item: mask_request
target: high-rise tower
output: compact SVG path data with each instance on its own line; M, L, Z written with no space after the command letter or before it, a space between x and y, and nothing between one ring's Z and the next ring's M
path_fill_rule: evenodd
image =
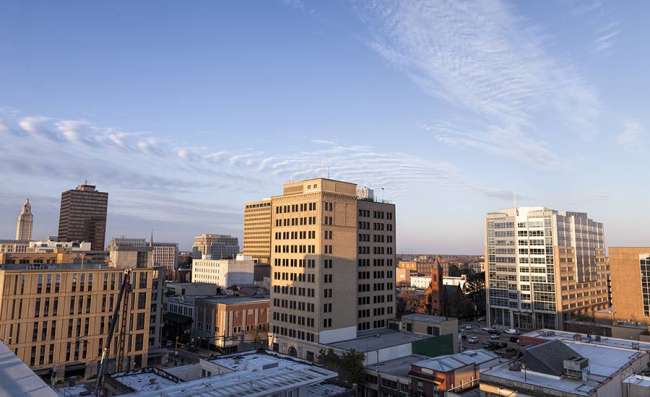
M32 239L33 215L31 211L31 204L27 198L22 207L17 219L16 230L16 240L23 241L28 241Z
M107 211L108 193L97 191L94 185L83 184L78 186L73 190L69 190L62 193L58 233L58 237L59 241L87 241L91 242L91 250L104 251Z
M565 321L576 315L589 314L594 310L606 307L608 303L607 284L607 266L605 258L603 224L590 219L586 213L561 211L540 207L519 207L488 213L486 220L486 249L485 256L486 266L487 312L489 324L526 329L549 328L562 329Z

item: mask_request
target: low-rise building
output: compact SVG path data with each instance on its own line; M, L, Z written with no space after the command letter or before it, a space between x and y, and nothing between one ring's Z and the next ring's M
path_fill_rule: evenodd
M233 286L250 285L254 285L254 262L251 257L241 255L237 255L235 259L194 259L192 263L192 282L211 283L223 288L229 288Z
M524 349L522 357L518 360L498 365L482 372L480 376L480 386L481 396L509 396L514 395L580 397L592 396L607 397L616 397L624 395L623 381L630 376L646 368L649 361L647 352L586 342L588 340L551 340L539 339L535 342L530 338L527 342L533 344Z
M458 330L458 319L456 318L438 316L434 315L416 314L403 315L400 321L400 328L402 331L411 332L424 335L440 336L443 335L451 335L453 343L453 348L454 352L457 352L459 347Z
M190 296L217 295L217 285L210 283L205 283L197 282L193 283L171 282L166 282L165 285L166 294L176 296Z
M192 248L192 255L194 259L208 258L213 259L230 259L235 257L240 252L239 248L238 239L234 236L214 234L201 234L195 237Z
M199 298L195 300L195 320L193 328L193 336L206 343L211 347L223 352L235 352L240 344L244 342L251 344L262 345L266 344L269 325L269 313L270 299L266 297L254 297L230 296L228 297L213 297Z
M411 275L410 278L410 286L414 288L423 289L424 289L428 288L431 282L431 276L417 275Z
M124 397L177 397L194 396L198 397L221 396L238 396L257 397L274 396L284 397L297 396L314 397L339 396L346 390L323 382L336 378L337 373L307 362L267 352L252 352L231 356L224 356L208 361L202 361L191 366L184 366L181 371L161 370L139 373L118 375L115 379L133 390L140 389ZM195 378L184 382L182 376ZM169 372L176 372L179 376L173 375Z
M406 268L401 268L399 267L395 269L396 277L396 283L397 287L410 286L410 280L411 270L410 270Z

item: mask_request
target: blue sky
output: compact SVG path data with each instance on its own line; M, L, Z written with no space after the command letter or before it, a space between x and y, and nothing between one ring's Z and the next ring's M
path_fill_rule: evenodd
M187 248L195 234L205 232L241 233L242 202L280 193L282 181L327 175L383 189L383 195L398 205L398 250L402 252L481 253L484 213L516 203L587 212L604 223L608 245L650 244L648 160L650 121L647 111L650 59L645 39L650 33L646 21L650 5L644 2L570 1L545 2L333 1L224 1L131 1L93 2L4 1L0 6L0 147L2 151L0 197L0 236L11 239L22 200L30 196L35 216L35 238L56 234L59 194L86 179L109 193L109 236L148 236L153 228L158 239L176 241Z

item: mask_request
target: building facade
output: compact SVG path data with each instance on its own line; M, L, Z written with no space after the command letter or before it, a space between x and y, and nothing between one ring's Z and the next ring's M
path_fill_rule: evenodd
M271 260L271 332L269 340L274 350L304 358L312 359L318 353L320 344L352 339L357 336L357 331L385 327L388 319L393 318L395 310L394 284L395 238L395 205L357 198L356 184L320 178L284 184L283 195L272 197Z
M639 322L650 326L650 247L609 247L609 265L611 277L612 303L612 315L615 320Z
M243 254L252 257L256 263L270 264L271 250L271 199L262 199L264 200L246 202L244 208L243 237Z
M208 259L221 259L234 258L239 252L238 238L229 235L207 234L202 234L195 237L192 248L192 254L194 259L201 259L205 257Z
M0 337L14 353L39 374L51 373L58 378L74 373L90 376L94 375L104 342L123 275L123 270L106 267L102 264L58 264L54 265L0 265ZM134 269L131 275L132 290L128 297L127 316L120 319L109 355L113 360L116 356L120 330L125 329L124 356L124 368L146 366L150 347L150 329L157 313L151 310L157 303L160 308L162 295L154 293L156 269Z
M234 297L210 297L195 300L195 322L193 328L193 335L199 338L210 346L226 353L236 352L239 344L243 342L250 344L266 345L267 340L267 334L269 327L269 309L270 301L268 297Z
M608 306L607 289L607 266L605 257L603 224L590 219L586 213L559 211L541 207L520 207L489 213L486 219L485 259L486 263L487 316L489 324L526 329L547 328L563 329L563 321L577 314L585 314Z
M97 191L94 185L83 184L78 186L73 190L69 190L62 193L59 221L58 236L58 241L89 241L93 250L100 251L104 251L108 197L108 193Z
M242 255L238 255L233 259L194 259L192 262L192 283L205 283L214 284L223 288L228 288L234 286L254 285L254 263L251 257Z
M152 242L152 258L153 266L163 268L165 271L165 278L168 280L175 280L178 260L178 245L175 243Z
M32 238L33 216L31 209L31 205L28 198L22 206L19 214L17 219L16 230L16 240L21 241L30 241Z
M151 245L144 239L120 237L122 238L114 238L109 245L109 266L117 268L140 267L151 267L154 265Z

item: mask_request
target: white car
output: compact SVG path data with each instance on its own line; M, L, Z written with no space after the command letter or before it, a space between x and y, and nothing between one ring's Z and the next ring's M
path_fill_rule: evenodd
M490 336L490 340L498 340L500 339L499 335L495 334L491 334Z
M466 330L471 330L473 328L471 324L467 324L462 327Z
M510 329L506 329L504 332L509 335L519 335L519 331L513 328L509 328Z
M468 343L473 344L475 344L479 342L479 338L475 336L471 336L467 338Z

